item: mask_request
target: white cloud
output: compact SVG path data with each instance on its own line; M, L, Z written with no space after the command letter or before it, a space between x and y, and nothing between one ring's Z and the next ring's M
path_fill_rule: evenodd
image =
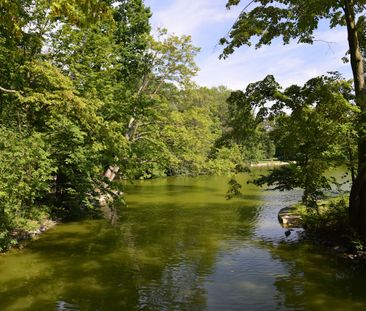
M225 7L226 0L197 0L195 1L180 0L166 1L166 6L162 9L155 11L153 9L153 15L152 19L153 23L156 27L167 27L170 31L180 35L185 34L195 36L204 28L210 25L220 23L224 21L230 21L234 20L238 13L237 10L226 10ZM149 0L145 3L152 6L154 5L154 1Z
M338 43L334 43L331 50L325 45L321 43L317 43L312 46L302 44L298 45L295 43L285 46L278 42L258 50L252 48L246 47L239 49L226 60L218 60L218 53L212 54L199 63L201 70L196 80L198 84L208 86L215 86L221 84L226 85L234 89L243 89L249 83L263 79L267 74L273 74L277 80L285 87L294 84L302 84L311 78L320 75L325 74L330 71L339 71L344 74L347 78L351 78L349 64L343 64L341 59L347 49L346 42L341 41Z
M146 4L152 6L153 16L152 22L154 27L165 27L171 32L178 34L192 34L194 44L203 48L197 59L198 65L201 69L195 80L199 85L209 86L225 85L233 89L243 89L251 82L263 79L268 74L273 74L284 87L295 83L302 84L311 78L329 71L339 71L349 78L351 77L349 64L343 64L341 60L348 48L345 28L329 29L325 23L321 23L321 29L315 34L317 40L313 46L293 43L284 46L279 40L274 42L271 46L265 46L257 50L252 47L243 47L237 50L227 60L219 60L218 57L222 49L221 45L217 46L219 38L225 35L239 14L240 6L231 11L225 9L226 0L197 0L193 1L181 0L146 0Z

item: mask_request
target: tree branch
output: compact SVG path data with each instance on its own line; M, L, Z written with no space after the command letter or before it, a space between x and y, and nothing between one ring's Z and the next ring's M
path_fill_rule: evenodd
M331 50L334 54L334 50L332 48L332 44L336 44L336 42L328 41L320 39L314 39L313 42L319 42L327 44L330 51Z
M9 93L16 93L14 94L18 93L18 91L4 88L0 86L0 91L1 91Z
M234 25L239 21L241 17L245 12L248 7L256 1L254 0L251 1L245 5L246 6L242 9L240 13L236 19L234 23L227 32L224 37L225 39L228 36L233 28Z

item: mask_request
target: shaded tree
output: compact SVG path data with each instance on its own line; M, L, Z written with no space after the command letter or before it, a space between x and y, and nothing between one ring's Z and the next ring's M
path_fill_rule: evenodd
M331 189L332 184L336 183L334 178L326 174L329 169L346 164L351 172L352 178L354 180L354 164L353 159L356 152L356 135L354 135L354 120L358 117L359 109L349 101L353 99L351 83L343 80L337 74L330 76L323 76L311 79L302 87L295 85L290 86L283 91L279 89L268 91L274 95L267 99L273 103L268 115L274 119L271 135L277 149L277 154L282 160L290 161L289 165L273 169L268 176L263 176L254 182L259 185L267 184L279 190L289 190L301 187L304 191L302 200L304 204L310 207L316 207L318 200L324 197L324 192Z
M330 28L344 25L347 29L350 61L354 80L354 89L356 96L355 100L361 111L357 123L357 128L359 136L358 143L358 174L352 185L350 197L350 216L352 224L357 231L363 235L366 234L366 121L366 96L364 66L360 45L360 40L365 9L365 0L347 0L335 1L331 0L306 2L297 0L252 0L245 6L230 32L228 38L222 38L221 43L226 46L221 57L226 57L238 47L245 45L251 45L254 41L256 48L272 43L275 38L280 37L286 45L293 39L297 39L299 43L314 43L314 32L318 27L320 21L324 19L328 20ZM228 8L241 2L240 0L229 0L227 4Z
M224 128L223 134L216 142L216 147L225 146L230 147L236 144L240 146L246 160L251 161L261 160L271 158L274 153L274 146L270 139L268 134L270 126L269 121L267 117L269 110L267 103L275 99L276 91L279 87L273 76L269 76L258 82L249 84L245 91L233 91L227 100L228 106L228 118L223 122Z

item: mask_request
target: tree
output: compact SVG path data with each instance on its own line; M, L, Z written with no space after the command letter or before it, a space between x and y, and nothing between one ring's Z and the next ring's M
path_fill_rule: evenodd
M231 146L236 144L241 146L247 161L256 161L271 158L273 155L273 145L268 136L268 130L265 119L269 111L266 105L270 100L275 100L276 91L279 87L273 76L269 76L258 82L249 84L245 91L233 91L227 100L228 106L228 116L224 123L224 133L216 143L216 146Z
M124 123L125 138L130 147L130 160L139 165L140 171L144 165L150 166L159 162L159 158L165 162L167 158L163 156L167 150L162 141L160 132L164 126L165 121L167 114L167 103L164 97L164 87L170 84L183 89L189 85L191 77L195 75L198 69L194 61L194 59L199 49L193 46L191 42L191 37L187 36L183 36L169 35L166 29L159 29L157 39L149 37L145 58L144 69L136 76L136 80L132 87L128 89L127 96L124 100L124 110L126 119ZM112 180L121 167L117 165L109 167L106 175ZM160 150L160 156L155 153Z
M281 190L290 190L298 187L304 190L302 201L305 205L311 207L317 207L317 201L324 197L324 191L331 189L331 185L336 182L333 178L325 173L330 169L345 164L349 167L353 178L353 157L356 152L354 147L355 143L353 132L354 119L358 114L358 108L350 103L352 87L350 83L341 79L337 74L332 76L323 76L311 79L302 88L294 84L283 91L275 90L275 100L271 109L274 116L274 121L271 136L276 146L278 157L286 161L291 161L289 165L273 169L269 175L260 178L254 182L259 185L267 184ZM269 101L273 101L273 97L269 97Z
M222 38L220 43L226 46L221 57L226 57L234 51L239 46L252 44L253 38L257 38L255 48L270 44L276 38L280 36L285 44L289 43L291 39L298 39L298 43L314 43L314 32L318 27L320 20L327 19L331 28L338 26L347 26L350 61L354 80L354 89L356 96L356 102L361 111L357 124L359 137L358 142L358 174L352 185L349 204L349 213L353 227L362 235L366 236L366 105L366 90L365 85L364 62L361 52L360 45L361 26L364 21L364 15L366 2L362 0L342 0L338 1L330 0L319 1L315 0L308 1L290 0L252 0L246 5L229 33L229 38ZM240 0L228 0L227 7L240 4Z
M28 227L31 222L37 220L43 214L47 212L47 208L44 204L44 200L48 197L49 187L55 173L55 166L53 161L50 156L50 149L45 143L42 133L35 133L25 136L1 125L0 130L0 220L0 252L6 249L9 244L17 243L11 233L14 228L20 230Z
M97 96L92 90L99 86L86 78L89 72L85 68L90 65L90 58L78 59L79 63L84 63L88 66L79 66L83 71L84 79L83 88L76 84L83 79L73 79L67 67L71 62L60 65L61 70L55 66L58 59L52 57L52 43L49 39L59 27L63 28L66 24L73 29L84 29L84 38L91 37L98 25L113 25L113 20L108 24L107 20L111 18L112 7L109 1L60 1L30 0L28 1L0 1L0 59L4 65L0 70L0 129L1 133L0 150L1 163L0 194L0 213L1 219L0 248L5 249L14 237L14 232L29 228L28 224L34 221L36 226L43 212L49 215L52 211L61 209L71 211L93 206L95 190L100 184L102 177L103 163L109 152L108 144L118 137L114 127L106 123L100 112L105 96ZM94 62L95 67L102 71L107 62ZM114 151L123 149L124 145L122 139ZM99 79L104 72L99 72Z
M134 100L132 104L126 137L130 139L135 132L138 125L138 114L140 113L151 105L152 99L158 96L163 85L169 83L174 83L176 86L184 88L193 76L197 73L198 69L194 61L194 58L200 50L191 43L191 36L183 36L169 35L166 29L158 29L158 39L150 38L149 51L149 65L144 73L141 75L137 92L134 95Z

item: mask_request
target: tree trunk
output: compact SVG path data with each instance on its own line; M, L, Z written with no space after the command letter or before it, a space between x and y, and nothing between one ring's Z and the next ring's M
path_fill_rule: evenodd
M105 173L104 174L104 175L110 182L113 181L117 174L119 170L119 167L117 166L111 166L113 165L109 166Z
M355 19L354 4L353 0L344 0L344 9L347 26L349 48L353 75L356 98L356 102L361 111L358 122L358 132L359 136L358 147L358 173L356 178L352 185L349 204L349 214L352 225L357 232L364 237L366 237L366 131L366 99L365 78L363 58L361 53Z
M127 130L125 136L126 140L128 141L132 141L136 133L137 128L138 124L136 121L137 120L133 117L130 117L129 124L128 122ZM117 174L120 169L118 166L110 165L106 171L105 170L104 177L106 177L111 182L113 181Z

